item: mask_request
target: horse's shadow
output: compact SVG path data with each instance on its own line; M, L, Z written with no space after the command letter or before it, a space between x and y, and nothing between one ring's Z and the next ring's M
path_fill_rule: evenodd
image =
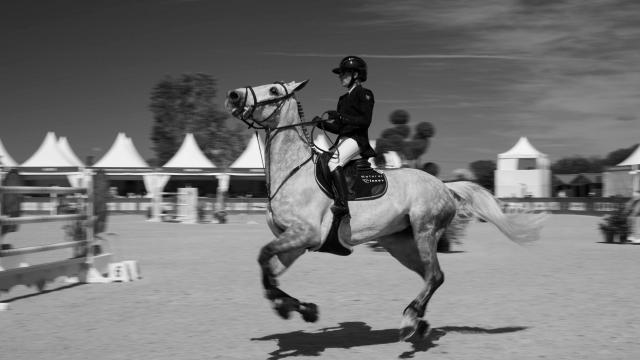
M374 330L364 322L344 322L335 327L321 329L315 332L294 331L294 332L276 334L250 339L256 341L262 341L277 340L279 349L269 353L270 357L266 360L277 360L292 356L318 356L328 348L340 348L347 349L353 347L386 344L398 342L399 332L396 328L392 329ZM402 359L411 358L418 352L425 352L434 347L438 346L435 342L450 332L478 334L496 334L513 332L528 329L519 326L490 329L475 327L446 326L432 329L425 339L410 338L408 342L412 344L413 349L402 353L398 357Z

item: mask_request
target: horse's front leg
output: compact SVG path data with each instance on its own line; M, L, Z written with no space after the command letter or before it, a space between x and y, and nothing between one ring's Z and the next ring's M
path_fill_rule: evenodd
M297 311L301 313L305 321L310 321L312 322L317 320L317 305L310 303L304 303L282 291L278 286L277 276L281 275L300 256L308 249L319 245L319 231L315 230L310 226L303 224L297 224L290 227L277 238L262 247L258 259L262 272L262 281L265 292L265 297L271 301L277 313L284 318L289 318L290 311Z

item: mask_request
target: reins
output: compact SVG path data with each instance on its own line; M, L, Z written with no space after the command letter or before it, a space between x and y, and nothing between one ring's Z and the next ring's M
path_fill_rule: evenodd
M310 156L304 161L290 171L279 186L271 194L271 181L270 170L262 156L259 138L258 143L262 163L266 173L266 184L269 207L271 202L289 179L308 163L313 160L316 154L324 151L316 147L312 138L304 126L316 125L327 120L320 120L304 121L304 112L302 108L302 104L296 99L294 92L289 93L285 85L280 82L275 82L285 88L285 95L281 97L258 102L253 88L250 86L245 87L247 95L241 108L246 108L248 93L252 94L254 104L251 106L250 113L247 109L239 119L246 123L249 127L255 129L256 138L258 135L258 130L265 130L266 139L265 150L265 154L270 164L270 154L271 142L280 131L284 130L302 128L302 135L297 132L301 139L310 149ZM264 124L281 111L283 106L290 97L296 100L298 114L300 119L299 123L280 126L273 128L268 128ZM278 103L277 106L269 116L261 120L254 119L253 115L257 107L274 103ZM248 112L246 116L243 115Z

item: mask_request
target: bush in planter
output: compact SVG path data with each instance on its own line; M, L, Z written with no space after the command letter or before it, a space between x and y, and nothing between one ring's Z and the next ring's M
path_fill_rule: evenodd
M625 210L623 206L620 206L609 215L604 218L604 222L599 224L599 228L603 233L605 237L606 242L613 242L615 236L618 236L620 242L625 242L629 233L630 233L631 229L630 223L628 219L628 214Z
M221 224L225 224L227 221L227 212L223 210L219 210L219 211L214 212L214 218Z

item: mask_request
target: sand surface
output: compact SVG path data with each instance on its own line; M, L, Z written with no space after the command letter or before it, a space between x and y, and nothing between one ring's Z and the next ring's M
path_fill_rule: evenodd
M385 253L361 245L349 258L311 252L301 258L281 279L282 288L302 300L315 302L320 308L320 319L315 323L306 323L296 314L290 321L278 318L262 295L256 258L261 245L272 238L262 215L234 216L228 224L207 224L189 225L146 222L143 216L123 215L110 217L109 231L119 234L110 242L118 260L138 260L144 278L135 282L70 286L57 282L46 287L51 290L34 296L35 290L21 287L1 295L0 300L10 302L10 310L0 313L0 360L52 359L284 359L295 358L328 359L640 359L640 245L604 244L597 228L599 217L556 215L550 217L538 243L525 248L512 243L488 223L472 222L462 245L455 247L455 252L439 255L446 280L431 301L426 317L433 329L427 339L398 342L398 327L402 310L417 295L422 280ZM9 235L5 241L21 246L64 240L60 224L25 224L19 233Z

